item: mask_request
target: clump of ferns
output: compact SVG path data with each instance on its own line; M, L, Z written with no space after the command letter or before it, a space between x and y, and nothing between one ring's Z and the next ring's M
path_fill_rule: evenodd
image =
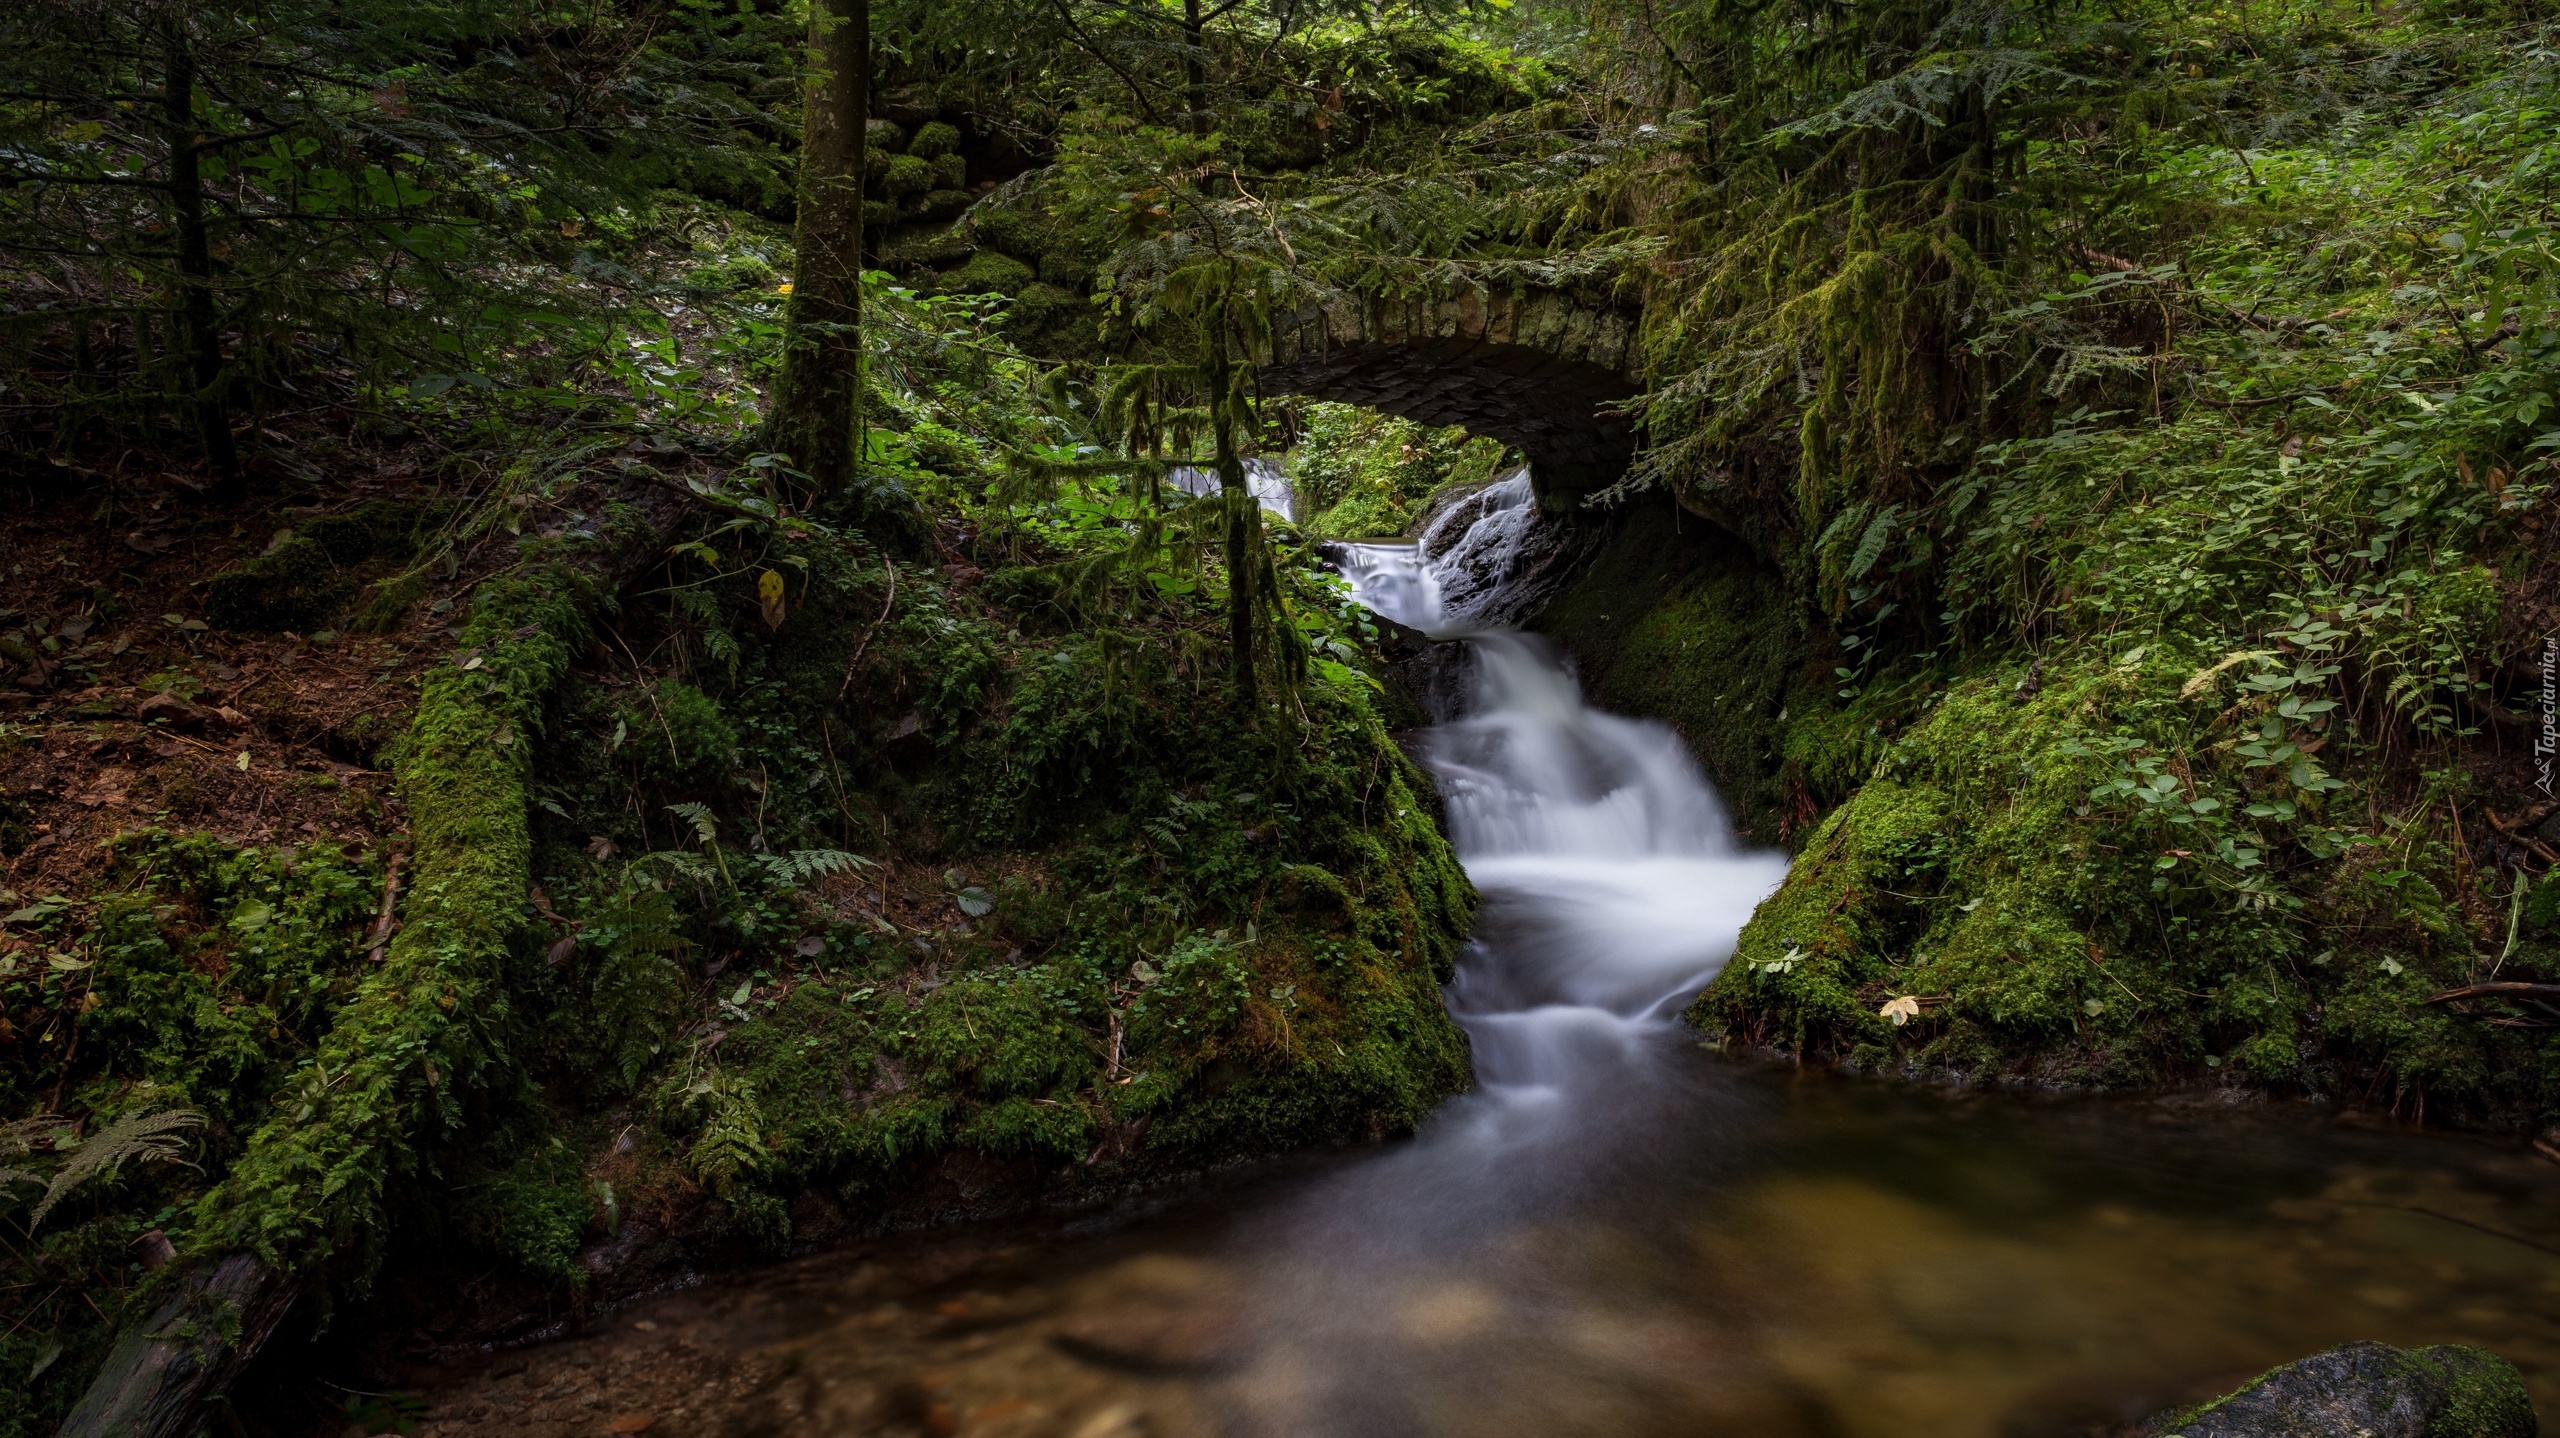
M0 1125L0 1199L25 1186L42 1184L42 1191L26 1222L29 1233L40 1227L60 1203L86 1184L118 1177L127 1163L178 1163L191 1168L198 1166L184 1156L187 1132L205 1125L205 1115L189 1107L137 1110L124 1114L95 1135L82 1140L75 1127L53 1114L42 1114ZM28 1162L40 1145L59 1161L49 1175L17 1164Z

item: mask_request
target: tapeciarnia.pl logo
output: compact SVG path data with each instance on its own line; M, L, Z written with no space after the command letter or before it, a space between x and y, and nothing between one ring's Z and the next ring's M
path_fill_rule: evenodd
M2546 797L2554 797L2555 755L2560 755L2560 635L2546 636L2540 655L2540 725L2534 746L2539 785Z

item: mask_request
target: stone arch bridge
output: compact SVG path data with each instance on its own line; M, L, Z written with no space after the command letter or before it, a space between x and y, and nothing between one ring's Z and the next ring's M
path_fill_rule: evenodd
M1344 300L1300 310L1275 322L1269 344L1255 358L1263 391L1359 404L1433 426L1459 425L1517 448L1527 458L1540 501L1553 507L1612 482L1625 471L1636 447L1632 426L1608 407L1640 393L1636 309L1592 302L1562 291L1533 289L1382 301Z

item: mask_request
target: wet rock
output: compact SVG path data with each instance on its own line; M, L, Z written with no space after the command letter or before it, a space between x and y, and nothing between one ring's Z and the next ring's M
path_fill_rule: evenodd
M2535 1438L2536 1419L2520 1374L2512 1365L2481 1349L2451 1344L2406 1351L2370 1341L2347 1344L2272 1370L2222 1398L2154 1418L2142 1431L2151 1438L2474 1438Z
M1059 1347L1072 1355L1106 1367L1149 1373L1203 1372L1227 1367L1241 1356L1241 1346L1233 1326L1219 1314L1142 1304L1073 1317L1061 1325L1054 1338Z

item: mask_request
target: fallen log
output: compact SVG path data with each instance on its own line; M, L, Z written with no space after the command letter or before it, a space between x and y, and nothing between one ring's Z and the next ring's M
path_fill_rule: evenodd
M480 585L454 661L428 671L409 733L395 745L394 767L411 826L405 915L308 1061L278 1094L274 1116L256 1130L223 1180L198 1205L170 1297L120 1339L59 1432L61 1438L180 1438L197 1430L205 1407L243 1371L306 1289L333 1281L362 1281L379 1261L388 1222L382 1199L391 1182L421 1180L427 1148L460 1129L468 1100L499 1091L514 1062L497 1041L509 949L523 938L522 902L531 881L527 790L532 748L544 705L586 643L591 614L662 553L662 537L687 502L660 486L636 486L608 507L599 538Z

